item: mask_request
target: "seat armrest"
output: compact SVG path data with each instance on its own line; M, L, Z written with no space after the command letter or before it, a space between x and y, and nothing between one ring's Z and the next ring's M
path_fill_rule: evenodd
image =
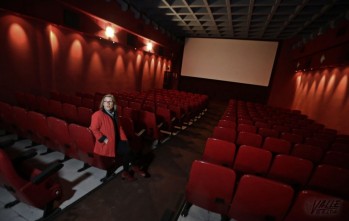
M31 150L26 151L17 156L12 159L11 160L13 165L17 165L24 161L28 159L30 159L36 156L37 155L37 151L35 149L31 149Z
M32 183L37 184L38 184L43 181L47 178L61 169L61 168L65 165L59 162L55 162L51 164L38 175L34 177L31 181Z

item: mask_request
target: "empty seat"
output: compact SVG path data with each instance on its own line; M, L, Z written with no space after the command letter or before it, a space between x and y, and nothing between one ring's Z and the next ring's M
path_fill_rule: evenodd
M78 116L77 120L78 124L79 124L83 126L87 126L86 127L90 126L91 118L93 113L92 109L91 109L84 107L79 107L77 108Z
M186 201L185 207L181 215L186 216L192 204L196 205L210 211L224 215L226 215L232 198L236 177L235 172L231 169L217 165L206 162L195 160L192 165L189 176L189 180L187 184L185 193Z
M30 127L28 119L27 110L23 108L15 106L14 105L13 110L14 121L16 128L16 132L19 137L24 138L31 138L30 133Z
M265 175L267 172L269 168L272 159L272 155L271 152L257 147L243 145L239 148L234 164L234 170L235 170L242 173L248 173L252 174Z
M63 103L62 106L62 108L64 116L64 120L65 120L70 123L77 123L78 119L78 112L76 106L72 104L67 103Z
M306 144L312 145L314 146L318 146L322 148L323 150L327 150L330 146L331 141L330 141L326 139L315 137L307 137L304 142Z
M257 131L257 127L251 124L245 124L239 123L237 127L237 131L240 132L242 131L247 132L256 133Z
M349 170L325 164L322 164L317 166L315 171L313 175L312 175L308 184L308 187L321 192L328 194L333 195L347 199L349 198Z
M64 116L62 107L62 103L59 101L54 100L50 99L48 102L48 113L46 113L50 116L52 116L62 119L64 119Z
M288 185L284 184L268 179L251 175L244 175L240 180L229 211L228 216L236 220L249 221L271 220L276 221L283 220L284 217L290 206L295 191Z
M307 144L296 144L293 148L291 154L291 155L303 158L303 159L307 159L313 162L314 163L319 163L323 157L324 151L321 147L319 147Z
M36 111L43 114L48 114L49 112L49 100L45 97L41 96L37 96L36 98L37 106Z
M259 147L262 145L262 141L263 139L261 135L259 134L247 132L241 131L243 132L239 132L238 135L237 139L236 144L240 146L241 145L246 145L250 146Z
M283 132L280 137L282 139L289 141L290 143L294 145L295 144L304 142L303 141L303 136L301 135L287 132Z
M6 207L10 207L14 205L19 201L26 203L34 207L39 208L44 210L44 217L48 216L55 209L57 201L61 199L62 195L62 187L59 182L58 177L56 172L63 167L63 164L56 162L45 167L45 170L41 170L37 168L26 166L21 167L20 162L15 159L17 165L13 165L10 159L4 151L0 148L0 184L7 189L10 193L14 195L17 200L6 205ZM24 168L26 170L20 170Z
M10 104L3 102L0 101L0 121L2 128L9 132L15 132L15 125L13 112L13 108Z
M349 153L349 143L332 143L332 144L329 150L341 152L345 153Z
M222 127L216 126L215 128L214 126L212 137L218 139L225 140L234 143L236 139L236 131L232 128Z
M37 143L50 146L49 145L50 143L49 140L49 130L46 118L46 116L40 113L32 111L29 111L27 114L28 118L29 130L30 130L31 138L34 143Z
M264 137L273 137L277 138L279 136L279 132L277 130L269 128L259 128L258 130L258 134L262 135Z
M219 120L218 124L217 125L217 126L222 127L226 127L234 129L236 129L236 125L235 121L227 120Z
M277 155L273 161L272 165L268 174L268 178L275 179L279 181L284 182L298 188L304 186L308 181L312 172L313 168L313 164L311 161L296 157L287 155Z
M310 190L304 190L298 193L297 197L285 219L285 221L345 221L349 220L349 202L340 198L314 191Z
M349 153L344 153L336 151L327 151L324 156L323 160L321 162L322 164L326 164L347 169L349 169Z
M291 149L291 143L285 140L277 138L271 137L266 137L263 144L263 148L277 154L289 154L289 153Z
M102 169L107 170L112 168L116 168L116 163L114 158L109 157L105 157L94 154L95 138L89 128L80 125L74 124L69 124L69 132L73 141L74 145L77 150L77 159L78 159L84 162L84 165L79 171L83 170L89 166L93 166Z
M202 158L202 160L224 166L232 168L235 154L235 150L236 148L234 143L223 140L221 140L214 138L208 138L206 142L205 149Z
M49 147L59 151L69 157L76 158L77 158L77 150L73 144L72 138L71 137L69 133L68 125L66 121L53 117L47 117L47 122L49 130L49 135L51 142L52 140L52 145Z

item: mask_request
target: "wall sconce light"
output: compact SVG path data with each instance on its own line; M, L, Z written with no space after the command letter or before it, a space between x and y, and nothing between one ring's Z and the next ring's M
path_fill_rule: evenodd
M320 58L320 64L322 64L325 60L326 59L324 54L322 54L322 56Z
M105 34L107 38L113 38L115 34L115 30L110 26L107 26L105 30Z
M153 44L150 42L148 42L146 46L146 50L149 52L152 51L153 47Z

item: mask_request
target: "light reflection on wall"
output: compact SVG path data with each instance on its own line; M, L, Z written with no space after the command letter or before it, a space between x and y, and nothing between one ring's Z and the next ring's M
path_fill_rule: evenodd
M83 64L83 49L80 41L78 40L74 40L71 45L69 50L69 54L67 58L67 75L68 75L75 78L77 76L82 74Z
M342 120L347 118L346 116L349 111L349 104L348 100L349 94L349 87L348 82L349 68L343 69L333 68L331 69L326 69L315 72L298 72L295 76L296 85L295 95L291 109L296 109L300 110L310 118L313 119L317 119L317 122L321 123L331 128L331 125L335 126L340 130L349 132L348 124L348 120ZM335 119L327 116L336 115ZM342 125L342 128L338 128L338 125Z
M12 23L9 28L8 35L9 44L11 48L11 52L13 52L14 60L18 61L19 62L30 62L32 59L29 58L33 56L31 49L30 51L30 46L28 37L23 27L17 23Z

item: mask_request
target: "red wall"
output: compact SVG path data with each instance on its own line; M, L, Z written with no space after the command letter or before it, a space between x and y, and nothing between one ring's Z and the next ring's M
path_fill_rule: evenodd
M104 39L100 39L96 30L103 31L97 24L104 22L103 18L96 21L94 16L90 17L88 13L79 14L79 28L84 29L77 31L64 27L62 13L67 7L58 1L49 1L55 6L45 4L41 1L26 1L14 1L5 6L11 10L0 10L0 46L3 54L0 58L0 68L1 72L0 79L0 100L14 102L14 91L29 92L38 95L48 95L50 91L57 91L69 94L73 94L77 92L87 92L92 93L97 92L132 91L140 91L163 87L164 72L169 65L173 69L181 65L171 62L177 59L173 56L166 56L166 53L176 53L180 48L178 44L173 44L164 36L154 38L160 42L151 39L157 47L163 47L165 51L163 57L153 53L144 52L141 48L136 49L126 44L127 30L120 28L117 34L117 43ZM138 45L147 39L139 33L131 33L137 36ZM149 37L162 35L153 31L148 33ZM14 9L21 14L13 13ZM132 18L138 23L139 19ZM4 7L4 1L0 6ZM115 2L113 6L119 6Z
M273 78L270 96L268 102L269 105L280 107L300 110L310 118L330 128L336 129L341 133L349 134L349 119L347 116L349 113L349 85L348 81L349 75L349 27L348 22L342 21L337 28L330 29L324 34L307 43L302 47L295 49L291 46L299 39L291 39L283 42L280 54ZM323 55L326 59L321 63L320 59Z

